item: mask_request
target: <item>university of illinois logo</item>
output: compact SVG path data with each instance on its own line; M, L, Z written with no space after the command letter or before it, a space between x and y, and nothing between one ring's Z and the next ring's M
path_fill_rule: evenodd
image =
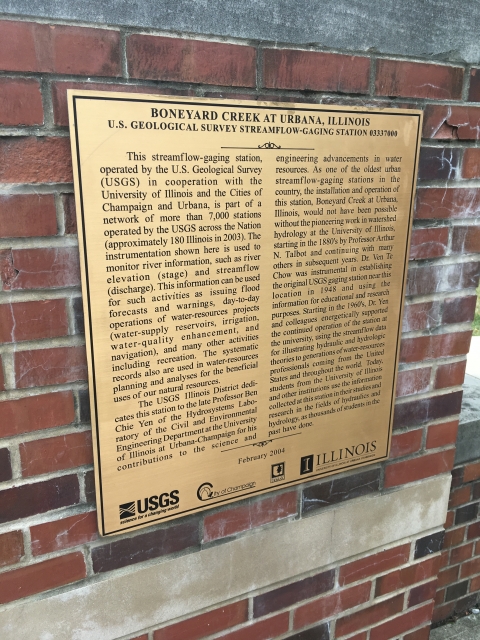
M210 482L205 482L200 485L197 490L197 496L199 500L204 501L211 499L213 496L213 486Z

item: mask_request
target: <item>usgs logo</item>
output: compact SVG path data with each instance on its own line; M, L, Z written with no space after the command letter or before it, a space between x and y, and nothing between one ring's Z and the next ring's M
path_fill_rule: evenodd
M119 516L121 521L134 517L137 515L144 514L148 512L152 512L169 507L176 506L179 502L179 490L174 490L169 493L164 493L135 501L129 502L119 505Z

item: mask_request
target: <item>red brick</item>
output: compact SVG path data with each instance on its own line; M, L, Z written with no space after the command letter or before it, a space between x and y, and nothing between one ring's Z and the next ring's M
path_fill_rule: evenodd
M464 466L459 466L461 467L457 467L452 470L452 477L451 486L453 487L457 487L463 484L463 478Z
M0 450L0 482L11 480L13 477L11 462L10 451L7 447L2 447Z
M370 640L386 640L395 638L409 630L420 625L430 622L433 609L433 601L423 606L397 617L374 628L370 632Z
M440 306L437 302L433 301L432 302L428 302L406 305L405 304L402 331L405 332L428 329L436 327L440 322Z
M13 531L0 535L0 566L5 566L17 563L23 557L24 553L23 535L21 531Z
M462 542L465 536L465 531L466 527L460 527L457 529L451 529L445 532L445 538L443 542L443 546L447 549L449 547L454 547Z
M476 188L421 188L417 190L416 203L416 219L456 219L476 217L480 214L480 189Z
M438 587L442 587L454 583L458 578L459 569L459 565L442 570L438 574Z
M480 558L475 558L467 562L464 562L460 567L460 578L470 577L471 576L480 573Z
M464 331L462 332L447 333L431 336L423 336L415 338L404 338L401 343L401 351L400 360L406 363L421 362L425 360L443 357L463 355L468 353L470 347L471 331Z
M412 296L455 291L467 288L476 288L478 284L478 280L480 273L479 262L467 262L462 263L439 265L424 265L409 270L407 284L407 295Z
M85 562L82 554L77 552L20 568L2 574L2 579L0 583L0 600L2 604L78 581L86 577L86 571Z
M336 636L341 637L365 627L368 627L376 623L401 611L403 607L403 594L374 605L370 607L337 620L336 629Z
M470 226L472 227L454 227L452 239L452 254L479 253L480 251L480 227Z
M480 541L478 541L475 543L475 547L474 554L475 556L480 555Z
M0 305L0 342L14 342L63 336L68 334L68 321L65 300L61 299L47 300L6 304Z
M447 252L449 231L448 227L436 227L425 229L414 229L412 233L410 251L410 260L414 260L432 258L444 256Z
M368 601L370 596L371 584L369 581L361 584L318 599L299 607L294 613L294 628L297 629L328 618L335 616L344 611Z
M53 194L30 194L26 195L0 195L0 237L22 237L53 236L57 234L57 225L55 203Z
M420 155L418 169L418 178L420 181L425 180L452 180L459 177L460 165L461 158L460 149L453 147L427 147L423 146L420 151Z
M80 499L78 477L74 474L55 478L41 482L21 485L0 491L0 524L24 518L79 503Z
M395 434L392 437L390 453L390 458L395 458L402 457L417 452L421 448L422 440L423 430L419 429L417 430Z
M453 386L459 386L463 384L465 375L466 361L465 359L464 361L440 365L437 368L435 378L435 389L441 389Z
M449 504L449 508L454 508L460 505L465 504L471 501L471 486L465 486L452 490L450 494Z
M61 198L64 214L65 235L77 234L77 225L76 214L75 199L74 194L62 194Z
M405 371L401 371L398 373L396 393L397 397L398 397L429 391L431 368L427 368L415 369Z
M82 380L87 380L87 370L85 346L74 346L72 347L62 347L50 349L40 349L29 351L23 351L15 353L15 378L17 388L22 388L60 384Z
M450 324L462 322L473 322L476 302L476 295L469 295L456 298L448 298L444 300L442 319L442 323L446 324Z
M470 584L470 593L472 593L480 590L480 576L478 576L476 577L471 579Z
M427 434L426 448L429 449L442 447L453 444L456 442L459 420L429 426Z
M434 556L420 562L418 562L402 569L397 570L386 575L379 577L376 582L375 596L378 597L428 579L437 574L440 560L439 556Z
M246 621L248 617L248 601L245 600L214 610L189 619L155 631L153 635L154 640L184 640L187 638L190 640L196 640L232 627Z
M448 603L444 605L435 608L432 616L432 623L433 623L445 620L454 612L455 607L455 603Z
M5 137L0 140L0 181L6 183L69 183L73 181L71 153L69 138L57 137L41 136L43 137Z
M43 124L43 108L39 82L35 80L23 79L0 78L0 124L7 126Z
M424 116L423 137L438 139L443 139L478 140L480 128L480 107L467 107L452 105L432 105L430 104L425 107Z
M27 442L20 445L20 450L23 478L61 470L68 469L93 463L91 431L70 434Z
M454 521L455 517L455 512L453 511L448 511L446 516L445 525L444 525L446 529L447 529L453 526ZM453 487L453 481L452 483L451 487L452 485ZM453 471L452 474L453 476Z
M202 83L230 86L255 86L256 74L256 50L252 47L221 43L137 34L129 36L127 43L127 58L130 77L157 80Z
M353 635L355 636L349 636L351 637L347 640L366 640L368 635L367 631L366 631Z
M67 287L79 285L80 281L79 259L77 250L73 248L44 248L40 249L21 249L5 252L2 267L3 290L10 290Z
M435 606L438 606L444 603L446 589L440 589L442 590L437 590L436 595L434 600Z
M430 600L434 599L436 594L436 589L437 581L436 579L432 581L418 586L411 589L408 600L408 607L410 608L416 606L421 603Z
M96 513L93 511L30 527L32 554L36 556L65 549L90 542L98 538L97 527Z
M18 434L46 429L69 424L75 420L75 412L72 391L64 391L55 393L35 395L20 399L0 402L0 437L14 436Z
M40 72L70 74L116 76L121 75L120 49L120 35L118 31L59 25L50 25L24 22L2 21L0 25L0 69L10 71Z
M243 506L221 511L205 517L204 522L204 541L206 542L233 535L239 532L251 529L293 515L297 514L297 492L290 492L282 495L271 497Z
M449 553L448 549L443 549L441 552L438 570L444 569L449 563L450 551Z
M404 640L429 640L430 632L430 623L429 625L422 628L409 633L404 636Z
M460 413L463 391L457 391L440 395L395 405L394 420L394 429L416 425L446 417L451 415Z
M469 540L475 538L480 537L480 522L479 522L469 525L467 535L467 539Z
M375 86L377 95L411 97L437 99L461 99L464 69L460 67L452 67L440 65L392 60L378 60L377 65Z
M283 49L265 49L264 54L264 83L267 88L342 92L353 93L368 93L370 62L368 57L351 56L320 52Z
M339 584L342 586L383 572L406 563L408 561L410 553L410 544L405 544L355 561L340 567L339 574Z
M480 69L476 68L472 68L470 74L470 78L469 101L480 102Z
M462 170L462 177L468 179L480 178L480 148L467 148L464 152Z
M443 473L452 470L455 454L455 449L422 456L409 460L386 465L385 474L385 488L397 486Z
M479 478L480 478L480 462L469 464L465 466L464 474L463 479L464 477L464 482L470 482Z
M285 613L275 616L269 618L260 622L255 623L233 632L221 636L222 638L230 640L269 640L287 632L289 627L289 615L287 611Z
M451 550L450 555L450 564L454 565L465 561L471 558L473 554L473 542L455 548Z

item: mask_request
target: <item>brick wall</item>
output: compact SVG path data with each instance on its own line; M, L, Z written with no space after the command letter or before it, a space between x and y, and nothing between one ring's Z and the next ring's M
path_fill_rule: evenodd
M255 42L218 42L125 30L0 20L0 421L0 607L90 583L109 571L132 571L141 563L197 551L245 534L250 530L308 516L346 500L378 494L452 470L463 382L480 267L480 148L480 69L462 65L361 54L281 47ZM68 88L356 105L424 108L425 118L407 294L391 460L383 464L207 512L140 532L101 540L96 529L86 367L66 99ZM230 638L325 638L421 640L428 637L438 559L421 560L413 541L395 552L392 562L376 556L359 560L362 569L350 579L351 562L285 587L230 603L181 624L192 625L198 638L220 633ZM148 632L151 639L187 637L176 625Z

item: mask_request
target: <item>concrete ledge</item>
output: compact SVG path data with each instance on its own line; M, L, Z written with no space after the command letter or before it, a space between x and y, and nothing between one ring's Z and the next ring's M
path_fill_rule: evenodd
M446 514L451 476L447 474L405 487L391 493L352 500L341 506L301 520L250 533L236 540L201 551L137 569L126 574L113 572L102 580L47 598L16 603L0 613L0 627L4 639L23 638L39 640L113 640L223 602L321 568L325 566L443 526Z

